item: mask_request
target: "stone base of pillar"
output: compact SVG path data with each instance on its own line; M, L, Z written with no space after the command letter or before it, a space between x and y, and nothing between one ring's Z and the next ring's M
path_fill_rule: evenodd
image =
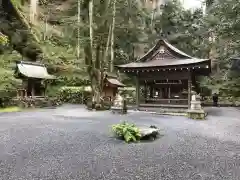
M192 119L201 120L205 120L206 119L206 115L207 115L203 109L199 110L192 110L190 108L187 112L187 114L188 118Z

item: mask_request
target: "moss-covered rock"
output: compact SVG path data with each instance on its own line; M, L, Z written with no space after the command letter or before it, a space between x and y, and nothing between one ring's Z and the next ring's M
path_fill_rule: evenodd
M189 110L187 113L188 118L198 120L206 120L206 113L202 110L198 110L192 111L194 110Z

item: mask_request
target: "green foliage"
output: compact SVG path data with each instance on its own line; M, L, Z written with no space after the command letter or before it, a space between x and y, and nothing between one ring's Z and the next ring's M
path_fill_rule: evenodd
M239 55L240 47L239 19L240 3L238 0L221 0L215 1L211 0L207 0L208 12L204 17L201 10L191 11L183 9L178 0L168 1L167 6L163 8L162 15L157 13L151 23L152 10L147 8L144 1L128 0L116 0L116 21L114 50L115 54L114 61L114 65L135 61L136 57L143 55L143 47L151 47L160 36L162 32L169 41L180 49L187 53L196 57L209 58L211 48L215 48L216 52L215 57L219 65L219 72L214 74L209 78L204 78L200 84L209 89L219 89L222 94L232 96L239 96L239 85L240 83L239 72L236 76L229 72L230 63L229 56ZM53 73L59 77L53 86L78 86L89 85L92 76L89 76L85 60L86 55L83 48L89 41L89 35L84 32L89 32L89 20L78 22L77 1L64 1L60 0L54 1L44 0L40 0L39 7L40 12L37 23L31 26L31 31L28 28L23 22L24 20L29 21L29 7L27 1L23 7L18 0L11 1L18 10L19 16L13 13L7 18L5 9L1 9L0 16L1 24L0 31L8 37L9 42L19 53L35 61L43 51L43 62L47 64L51 68ZM112 23L112 14L113 5L112 1L104 0L100 1L94 1L93 26L93 42L94 52L91 53L95 59L97 54L95 50L100 44L100 57L103 58L106 47L109 29ZM11 76L8 69L4 68L0 76L6 76L2 79L10 85L14 79L7 79ZM87 13L87 0L81 0L81 16ZM97 66L108 67L110 51L107 51L106 58ZM216 37L216 42L209 42L208 38L211 31L215 33ZM37 46L32 34L32 30L39 40ZM80 56L77 56L77 48L79 44ZM0 44L7 39L0 37ZM53 87L50 94L54 94L55 91ZM80 36L78 37L78 29L80 29ZM0 49L0 54L2 51L5 47ZM5 87L4 83L1 84Z
M126 98L127 104L134 104L135 102L136 96L135 87L126 87L124 88L119 88L120 94L120 95L124 97L125 100Z
M13 49L17 51L22 55L33 61L37 61L35 60L40 57L41 53L42 52L37 43L36 37L33 32L32 34L31 27L23 14L20 7L21 6L21 2L17 0L9 0L8 3L1 3L0 14L0 22L1 20L0 32L7 36L9 40L9 45L10 43L13 48ZM11 4L13 4L13 9L11 5Z
M3 108L1 109L0 107L0 113L5 112L17 112L21 111L21 108L17 107L6 107L8 108Z
M89 97L91 92L87 91L86 91L85 87L81 86L83 87L64 87L60 88L59 93L59 100L62 102L66 103L81 104L85 102L88 97Z
M8 37L0 33L0 45L5 45L9 43L9 41Z
M212 0L208 0L208 6L207 15L203 18L203 22L206 30L209 32L213 32L215 37L215 42L211 42L210 47L213 51L214 50L211 58L214 62L214 73L208 78L202 79L201 84L208 88L213 90L216 89L220 91L220 95L227 96L231 96L240 97L239 89L240 79L240 72L233 73L230 69L232 63L229 57L239 56L240 48L240 35L239 31L240 23L240 2L237 0L231 0L227 1L223 0L218 0L214 1Z
M181 6L177 0L168 1L166 6L163 10L162 14L156 15L153 23L154 25L155 32L150 36L153 43L151 45L155 43L154 41L159 35L162 30L164 36L174 45L185 52L195 57L206 58L208 57L208 43L209 45L208 39L206 35L206 30L203 26L203 20L202 22L203 12L199 9L192 11L186 10Z
M218 105L221 106L225 107L227 106L231 106L235 107L240 105L240 97L238 96L239 97L233 96L226 96L225 94L221 94L223 95L219 96ZM213 103L212 96L208 96L204 98L203 104L206 105L212 105Z
M122 122L124 123L117 124L112 126L112 129L116 136L120 138L123 138L127 143L131 142L135 142L140 140L141 136L139 129L133 124L131 124L126 122Z
M6 51L4 52L6 53L0 54L0 93L1 105L3 106L7 105L9 101L12 97L16 96L16 90L19 86L21 82L21 81L15 78L14 75L15 60L19 60L20 57L19 54L14 51L8 51L10 50Z

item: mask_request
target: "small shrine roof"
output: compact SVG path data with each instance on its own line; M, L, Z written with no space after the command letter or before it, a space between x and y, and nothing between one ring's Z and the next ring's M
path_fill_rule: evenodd
M107 78L107 80L109 83L120 87L124 87L125 85L118 80L114 78Z
M29 78L46 79L55 79L55 76L51 75L47 72L47 68L42 64L33 62L19 61L17 63L17 69L20 74L24 76Z

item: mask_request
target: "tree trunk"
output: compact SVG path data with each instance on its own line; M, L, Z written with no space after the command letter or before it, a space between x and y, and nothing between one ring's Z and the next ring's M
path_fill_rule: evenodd
M94 77L94 66L92 58L92 54L91 41L90 39L86 39L86 40L83 44L84 53L85 65L87 65L87 70L89 77L90 83L91 81L92 97L92 101L94 101L94 91L95 89L93 85ZM81 21L85 24L90 24L89 19L90 19L89 14L90 16L89 9L91 8L90 5L89 0L83 0L82 6L81 7L81 11L85 13L82 13L81 16ZM83 32L83 36L86 37L90 37L90 31L88 28L84 27L82 30Z
M153 0L152 3L152 11L151 24L151 28L152 32L154 28L154 23L153 23L155 15L156 5L156 0Z
M90 0L89 3L89 33L90 37L91 49L93 48L93 0Z
M92 92L92 103L96 105L101 105L101 94L103 87L104 74L103 67L104 67L103 63L105 59L106 53L104 54L103 46L105 46L105 41L103 44L103 38L99 37L96 34L96 38L93 37L93 32L98 32L101 28L105 28L107 23L102 22L98 22L98 26L96 30L94 31L93 30L93 0L83 0L82 4L81 5L81 12L83 12L81 15L81 21L85 24L89 24L89 28L87 27L83 27L83 35L87 38L86 41L82 45L84 49L85 61L85 62L88 67L88 73L91 84ZM104 5L105 4L101 10L100 14L102 15L106 13L106 10L109 4L107 3L110 1L104 1ZM109 45L109 42L106 42L107 46L106 49ZM107 22L107 19L103 21ZM93 57L93 55L94 51L95 53Z
M78 28L77 43L77 58L79 61L80 57L80 29L81 17L80 19L81 15L81 0L78 0Z
M35 24L35 21L37 17L37 9L38 5L39 1L38 3L39 0L31 0L30 3L30 23Z
M114 38L115 24L116 8L116 0L114 0L113 3L113 15L111 33L111 57L109 65L109 71L112 72L113 72L114 64Z
M90 69L91 73L90 71L91 84L93 96L92 98L92 102L95 104L99 104L100 102L100 94L98 86L98 75L99 75L98 71L95 66L98 63L95 61L94 63L92 54L93 52L93 1L91 0L89 2L89 11L88 9L89 15L89 30L90 46L92 59L90 60L92 61L91 64L92 67ZM98 60L97 58L95 59Z
M110 61L107 61L108 57L108 51L110 42L111 32L111 27L110 25L109 30L107 41L106 47L103 59L104 62L109 62L110 64Z

